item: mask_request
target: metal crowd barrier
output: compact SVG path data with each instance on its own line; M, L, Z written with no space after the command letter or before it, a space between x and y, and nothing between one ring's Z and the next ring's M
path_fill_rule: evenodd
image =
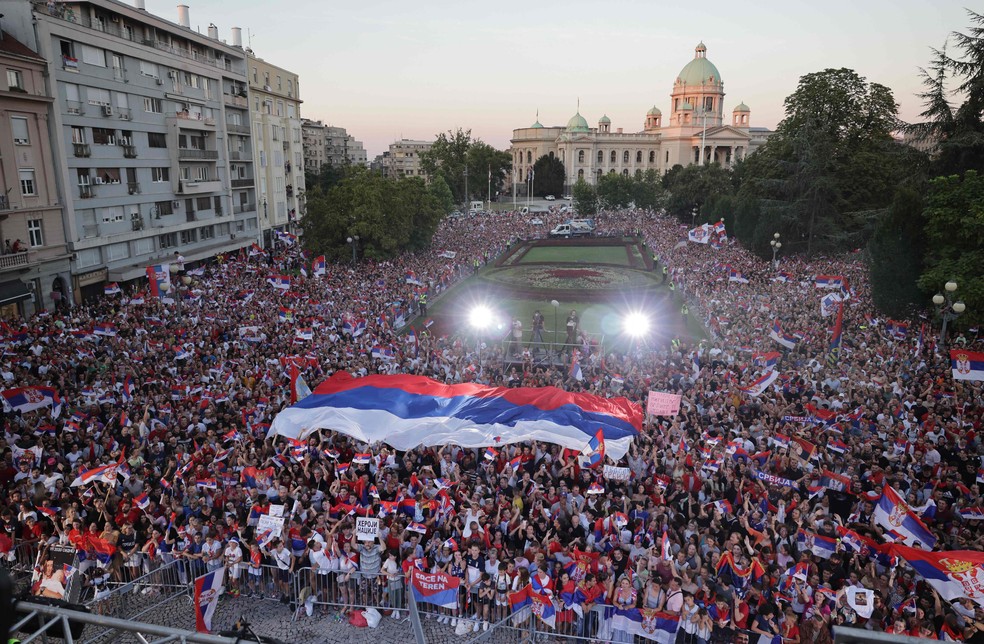
M392 582L385 573L371 574L358 572L342 573L336 571L320 572L309 567L303 567L293 572L293 586L292 595L297 601L298 609L295 613L294 618L298 617L305 607L305 602L313 602L312 611L320 608L325 611L338 610L341 614L350 609L375 608L381 612L394 610L404 614L409 610L408 597L405 580L402 574Z

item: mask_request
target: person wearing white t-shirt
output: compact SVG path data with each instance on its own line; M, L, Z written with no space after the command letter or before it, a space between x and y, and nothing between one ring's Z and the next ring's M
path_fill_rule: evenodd
M242 553L237 538L232 538L228 543L223 553L223 558L228 571L230 587L229 594L234 597L239 595L241 591L240 584Z

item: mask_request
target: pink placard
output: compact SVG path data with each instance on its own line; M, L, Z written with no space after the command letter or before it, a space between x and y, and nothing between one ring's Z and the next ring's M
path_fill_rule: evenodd
M681 395L662 392L650 391L648 396L647 413L656 416L676 416L679 412L682 397Z

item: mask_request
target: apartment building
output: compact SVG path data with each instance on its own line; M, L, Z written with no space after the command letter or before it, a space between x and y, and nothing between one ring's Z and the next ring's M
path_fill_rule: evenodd
M389 155L384 154L380 160L383 172L387 176L395 178L425 176L421 168L420 155L430 149L433 144L432 141L402 139L389 145Z
M307 119L302 119L302 142L305 171L318 175L326 162L325 154L326 150L325 134L326 126L320 121L314 121Z
M70 253L66 244L61 205L58 193L55 167L48 130L48 112L52 99L47 95L44 81L45 61L33 51L8 33L0 33L0 189L0 275L0 318L7 319L30 315L39 310L52 308L69 300L71 282Z
M303 213L304 175L304 154L301 133L299 78L296 74L256 57L251 50L247 49L249 99L254 145L253 165L256 170L258 206L263 245L269 244L274 231L285 231L296 229L295 224Z
M76 301L99 294L105 281L126 282L144 276L146 266L168 260L178 252L190 262L237 250L258 237L257 198L248 166L244 176L232 173L232 156L253 158L246 95L247 64L238 30L233 30L231 46L220 40L214 24L205 36L192 30L187 6L179 5L176 23L147 13L141 0L134 6L110 0L34 3L23 0L4 0L0 5L5 27L47 60L47 75L53 101L50 117L57 180L64 199L66 236L72 252L72 288Z

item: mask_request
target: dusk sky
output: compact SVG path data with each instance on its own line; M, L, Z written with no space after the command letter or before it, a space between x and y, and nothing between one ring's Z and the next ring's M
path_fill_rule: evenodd
M795 89L799 76L830 67L847 67L892 89L904 120L915 120L920 112L917 67L927 65L931 46L941 46L948 33L969 25L963 3L950 1L885 0L802 2L705 0L701 3L667 3L647 1L581 2L489 2L430 0L415 3L390 0L354 2L239 0L188 0L192 28L205 32L210 21L218 25L221 39L230 40L230 27L239 26L257 56L300 74L302 116L345 128L366 145L370 160L398 138L433 139L438 132L463 126L489 144L505 150L513 128L531 125L538 115L544 125L565 124L578 108L593 127L604 113L626 131L641 131L646 111L654 105L667 113L672 83L701 40L707 45L707 58L717 66L725 83L727 113L742 100L752 108L752 126L774 127L782 117L782 100ZM178 2L147 0L147 10L175 22Z

